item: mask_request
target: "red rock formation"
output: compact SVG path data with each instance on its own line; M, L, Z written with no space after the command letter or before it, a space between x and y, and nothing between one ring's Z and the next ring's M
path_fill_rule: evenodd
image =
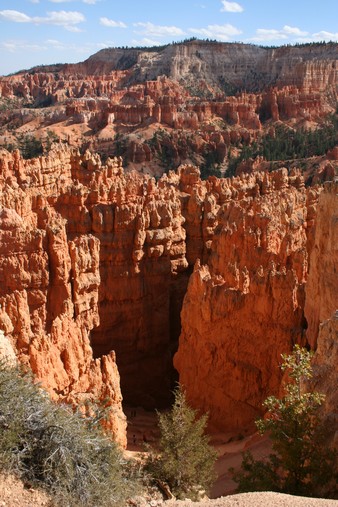
M2 309L0 315L0 326L15 346L20 361L29 364L37 378L48 388L54 398L75 404L109 398L112 409L109 425L117 440L125 446L125 418L122 411L119 376L113 351L100 359L94 359L90 342L90 330L99 323L98 306L98 289L100 284L99 263L99 240L91 235L79 235L70 240L67 234L65 220L47 204L55 192L62 193L63 185L70 181L70 152L54 152L50 158L24 161L16 155L3 154L1 161L1 176L7 178L0 198L2 206L0 213L0 304Z
M306 290L307 294L305 308L305 315L308 322L307 338L313 349L316 348L319 327L322 323L331 318L337 307L337 296L338 276L336 269L338 257L337 201L337 182L327 182L324 186L324 191L320 194L315 223L315 237L310 259L310 272Z
M338 424L337 415L338 393L337 389L338 381L337 365L338 361L338 329L337 296L338 276L336 270L338 259L338 222L337 218L338 202L337 193L338 187L337 182L326 182L319 198L317 213L315 223L315 232L314 245L311 252L309 275L306 287L305 316L308 322L307 337L315 352L312 363L314 375L310 382L312 388L326 395L323 411L327 419L328 425L328 432L335 434L334 439L335 445L338 446Z
M266 52L261 48L240 48L232 45L233 54L221 46L199 43L189 45L182 51L171 47L176 63L169 73L172 62L167 63L166 78L153 63L147 69L149 54L145 55L141 72L137 63L142 51L136 51L135 65L127 70L119 70L119 63L113 50L102 52L105 69L110 58L112 67L107 74L96 75L103 60L97 59L98 67L93 66L94 57L85 64L55 67L53 72L26 73L0 78L0 97L11 100L18 108L0 114L0 124L11 124L11 129L27 125L31 130L33 121L38 127L40 137L45 137L46 129L63 122L62 138L71 144L82 145L88 140L88 132L96 150L102 153L111 153L115 133L125 134L126 154L130 164L156 163L162 149L154 143L150 149L148 142L152 129L164 128L171 133L169 146L175 166L188 161L191 154L204 155L205 151L216 151L218 161L223 163L229 143L248 144L258 137L267 120L289 122L308 122L321 123L329 113L334 112L334 102L337 97L337 77L335 55L336 46L330 48L324 56L317 47L312 51L281 48L268 53L268 61L263 63L262 59ZM217 48L218 52L213 55L212 67L220 57L219 66L208 73L202 64L195 61L197 53L201 52L200 59ZM233 89L254 89L254 92L241 92L229 97L222 89L225 74L222 70L229 72L226 76ZM89 129L85 140L79 132L77 141L68 120ZM195 151L183 146L186 135L182 131L189 131L190 142L199 148ZM218 141L208 139L213 128L220 137ZM237 54L246 62L240 65L231 59ZM28 103L43 107L37 109L20 107ZM297 53L296 67L293 63L293 52ZM201 73L200 79L194 75L198 68ZM251 55L253 61L247 61L247 50ZM107 127L107 134L99 135ZM153 80L144 79L148 74ZM127 52L127 59L132 54ZM157 57L164 57L164 52Z
M20 361L30 365L37 376L49 389L55 399L76 403L109 397L112 406L111 427L119 441L125 444L125 420L122 412L118 368L121 375L122 392L126 400L145 406L159 406L167 401L172 378L172 357L180 330L179 316L190 273L197 259L201 259L191 277L182 312L182 334L175 362L191 402L203 410L209 409L213 423L234 429L249 424L260 411L260 404L267 394L278 391L280 379L277 365L280 353L289 351L294 342L303 340L304 284L306 280L308 252L316 240L312 232L318 189L305 190L301 174L295 171L288 176L286 169L271 174L254 172L231 179L210 178L202 183L197 168L189 165L163 176L157 185L154 179L134 173L124 173L121 159L108 160L104 165L98 155L82 154L61 145L48 156L25 162L19 155L2 152L0 159L0 326L13 344Z
M170 183L157 187L152 179L134 174L124 175L120 160L108 160L106 165L102 165L99 157L87 153L81 157L74 151L62 147L46 157L24 162L16 152L13 156L3 151L0 169L3 184L1 221L0 299L6 316L1 325L15 343L21 360L30 364L34 372L59 399L74 402L78 400L110 397L114 410L111 423L115 434L124 433L119 383L114 350L123 378L123 389L126 399L152 407L169 396L172 340L178 333L179 312L187 281L185 252L186 248L180 199Z
M249 176L243 176L229 187L217 216L218 224L211 245L211 254L206 265L196 264L194 272L190 279L182 310L182 331L174 364L180 375L180 382L185 386L190 402L203 411L209 411L211 423L222 429L237 430L249 425L261 412L261 404L268 394L278 392L280 377L278 366L281 353L290 351L292 344L303 340L303 328L304 286L307 270L306 232L307 221L306 193L300 179L289 179L285 169L269 175L257 174Z

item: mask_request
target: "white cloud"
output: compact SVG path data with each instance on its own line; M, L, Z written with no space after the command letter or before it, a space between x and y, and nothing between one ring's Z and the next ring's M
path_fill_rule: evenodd
M118 28L126 28L127 26L126 24L120 21L116 21L109 19L106 17L101 17L100 20L100 24L107 27Z
M281 30L271 29L257 29L256 32L256 36L251 38L250 40L255 41L269 41L274 40L287 39L288 35L282 31Z
M51 50L66 51L70 51L78 53L85 53L92 52L112 46L112 43L86 43L82 45L64 43L64 42L54 39L49 39L45 41L45 45Z
M6 51L13 53L24 50L27 51L32 51L34 52L43 51L47 49L47 47L43 45L39 44L31 44L26 41L7 41L0 44L0 48L1 48Z
M245 11L244 10L242 6L236 2L231 2L226 0L222 0L223 7L221 8L221 12L225 12L238 13Z
M140 47L147 46L157 46L159 43L159 41L156 41L148 38L144 38L140 40L133 39L132 41L131 39L131 45L134 46L142 46Z
M71 25L68 25L64 26L65 29L70 32L75 33L79 33L83 32L83 30L76 26Z
M181 29L174 26L165 26L155 25L150 22L145 23L144 22L133 23L135 27L141 27L141 31L135 31L146 36L155 37L163 37L168 36L172 37L184 35L186 33Z
M279 41L288 41L292 43L306 43L322 41L338 41L338 32L334 33L323 30L319 32L312 34L297 27L293 27L286 25L281 29L257 29L255 37L248 39L248 41L258 42Z
M291 39L295 39L295 37L304 37L308 35L308 32L302 30L297 27L293 27L286 25L281 29L264 29L260 28L256 30L256 35L248 40L260 42L265 41L270 41Z
M286 24L283 28L284 33L297 36L307 36L308 34L308 32L300 30L299 28L295 27L291 27L287 25Z
M230 24L226 24L222 25L209 25L205 28L198 29L194 28L189 28L189 32L199 35L206 38L215 39L223 41L228 41L233 36L241 34L243 32Z
M322 41L337 41L338 39L338 32L334 33L323 30L322 31L312 34L313 40Z
M31 17L21 12L12 10L5 10L0 12L0 19L13 22L22 23L45 24L60 26L70 31L76 32L81 31L76 25L85 21L85 17L82 13L75 11L54 11L48 12L46 17Z
M4 11L0 11L0 18L5 19L3 20L10 21L20 23L30 23L32 18L21 12L13 10L2 10Z
M33 23L40 24L49 24L61 26L65 27L65 28L76 25L80 23L85 21L85 17L82 13L75 11L51 11L53 12L48 12L46 17L35 17L31 18Z

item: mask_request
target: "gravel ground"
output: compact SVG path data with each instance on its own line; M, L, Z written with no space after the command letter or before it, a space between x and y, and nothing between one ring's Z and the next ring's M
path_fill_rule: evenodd
M164 507L268 507L338 507L338 500L318 499L292 496L288 495L270 492L256 492L252 493L246 493L228 496L212 500L203 500L197 504L190 501L174 501L172 500L164 503Z
M338 500L316 499L312 498L298 497L276 493L268 492L258 492L252 493L238 494L211 500L202 500L199 502L172 500L166 501L155 499L140 497L135 501L130 503L131 506L142 507L338 507ZM13 477L0 474L0 507L52 507L47 495L38 490L25 488L21 482Z

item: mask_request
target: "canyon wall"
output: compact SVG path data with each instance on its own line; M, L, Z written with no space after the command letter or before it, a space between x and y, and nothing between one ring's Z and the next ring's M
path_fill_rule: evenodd
M326 395L323 412L328 423L328 433L335 434L334 441L338 447L338 373L337 369L338 359L338 322L337 299L338 275L337 271L338 257L338 181L332 181L324 183L324 188L319 198L315 224L314 246L311 252L309 275L306 287L305 315L308 322L307 337L310 344L316 350L312 362L314 370L314 375L310 382L311 388L323 393Z
M307 192L304 188L301 176L296 174L289 177L285 168L268 176L260 173L237 180L238 188L236 198L225 198L217 215L218 225L211 246L211 252L206 264L197 262L190 279L182 310L182 331L174 364L180 375L180 381L185 388L190 402L203 411L208 411L211 425L220 429L234 430L247 427L262 413L262 401L270 394L278 394L280 382L280 353L290 352L294 343L305 344L304 291L308 267L307 236L313 227L313 206L316 200L316 191ZM231 184L236 185L236 178Z
M294 342L305 344L304 291L308 271L309 251L321 251L312 261L314 277L308 290L320 290L321 306L331 301L326 291L315 286L322 268L329 273L333 266L324 239L330 236L334 222L326 219L335 205L331 193L320 204L321 214L318 219L316 236L313 229L320 186L306 189L300 170L244 174L231 179L212 178L201 182L199 170L191 165L181 166L177 172L170 172L157 182L148 176L124 172L121 159L108 159L104 165L98 156L59 145L46 157L23 161L18 152L0 152L0 328L10 340L21 362L28 365L50 391L53 398L75 404L103 400L111 406L110 426L115 437L124 445L126 421L122 410L120 382L126 403L152 408L167 406L175 377L172 360L180 333L179 347L174 362L191 403L202 410L209 410L211 425L229 430L248 428L261 412L261 402L269 393L278 393L280 353L290 351ZM331 317L318 307L309 321L309 340L323 318ZM332 289L328 273L328 289Z
M306 289L307 298L306 296L305 315L308 323L307 336L309 342L312 348L316 348L319 329L321 324L332 317L337 307L337 298L338 274L336 269L338 258L338 212L337 189L337 181L333 181L324 183L324 189L320 196L316 216L314 244L311 252L309 277Z
M115 437L123 446L126 442L126 421L122 410L120 385L114 350L95 360L90 343L90 331L99 324L98 295L100 283L99 261L100 245L97 238L80 230L78 235L69 238L66 221L50 203L58 195L67 190L72 178L71 173L70 152L61 150L51 153L50 157L24 161L16 152L13 156L2 150L0 160L0 179L1 183L0 208L0 327L11 342L21 362L30 366L36 377L50 392L54 399L82 406L86 412L90 404L104 400L105 405L111 408L108 425Z
M220 86L221 83L244 88L250 91L256 91L266 87L292 85L301 86L305 84L311 88L323 91L333 83L337 81L337 43L320 45L289 47L269 48L247 44L224 43L193 40L193 41L156 48L152 51L131 49L124 50L112 48L104 49L93 55L77 68L91 70L87 73L96 74L108 73L112 69L134 69L130 81L143 81L163 75L185 83L189 86L196 86L196 82L203 81L213 86Z
M103 166L99 157L88 153L82 156L76 151L60 145L47 156L25 161L16 151L14 155L2 150L0 161L0 182L2 190L0 197L0 305L0 327L13 343L21 362L29 364L35 374L49 389L54 397L74 404L108 398L112 406L111 419L112 431L125 444L125 420L121 407L120 379L116 364L120 370L124 397L127 402L148 407L163 406L168 403L173 382L172 355L175 350L179 331L179 314L189 275L186 253L186 234L178 190L180 178L176 175L158 185L149 177L124 173L121 159L109 160Z

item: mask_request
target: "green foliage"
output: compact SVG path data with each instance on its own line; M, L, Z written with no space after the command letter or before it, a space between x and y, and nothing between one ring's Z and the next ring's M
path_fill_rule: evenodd
M18 147L24 159L29 159L37 157L43 154L43 146L41 141L32 135L28 134L24 135L25 134L21 134L17 136L18 143Z
M154 133L151 139L145 142L150 147L152 151L157 157L161 165L165 168L165 172L175 168L175 161L178 155L175 151L174 146L175 142L172 135L165 130L159 127Z
M122 455L116 444L105 435L101 427L96 424L97 418L86 418L78 412L73 412L69 407L53 404L45 392L32 382L31 378L20 370L0 362L0 469L14 473L24 481L47 490L60 506L76 507L80 505L85 507L123 505L126 496L130 490L130 482L124 475L124 463Z
M114 139L113 151L112 155L117 157L121 156L124 157L126 156L127 148L127 138L123 135L120 133L116 133Z
M257 420L256 424L260 433L270 432L274 452L264 461L255 461L250 453L245 453L240 472L233 473L235 481L239 483L239 491L270 490L305 496L318 496L334 494L330 489L330 485L337 479L337 454L325 445L326 432L318 410L324 400L325 396L316 392L303 392L301 388L302 381L310 378L312 374L311 363L311 353L296 345L291 355L282 355L283 361L281 369L287 372L289 380L285 387L285 394L281 399L271 395L265 400L264 405L267 410L266 418Z
M301 158L306 158L314 156L318 156L326 154L328 150L333 148L338 143L338 119L337 115L330 115L325 125L315 130L294 130L281 126L276 127L273 135L266 135L257 142L250 146L244 146L239 156L231 160L228 171L229 175L233 175L238 164L242 161L259 156L263 156L267 161L290 160Z
M211 176L221 177L220 165L220 161L216 150L209 150L211 151L207 151L204 155L204 161L201 165L200 167L201 175L201 179L204 180Z
M152 450L149 456L147 467L151 474L156 480L165 481L169 486L174 495L180 498L197 498L199 489L208 490L215 478L214 471L214 465L216 458L216 454L209 444L209 439L205 432L207 420L207 414L197 419L196 412L188 404L184 393L179 386L174 393L175 399L171 410L165 414L158 414L160 432L159 453Z
M60 140L59 136L52 130L49 130L48 128L45 142L45 150L47 153L49 152L51 148L53 143L58 143Z

